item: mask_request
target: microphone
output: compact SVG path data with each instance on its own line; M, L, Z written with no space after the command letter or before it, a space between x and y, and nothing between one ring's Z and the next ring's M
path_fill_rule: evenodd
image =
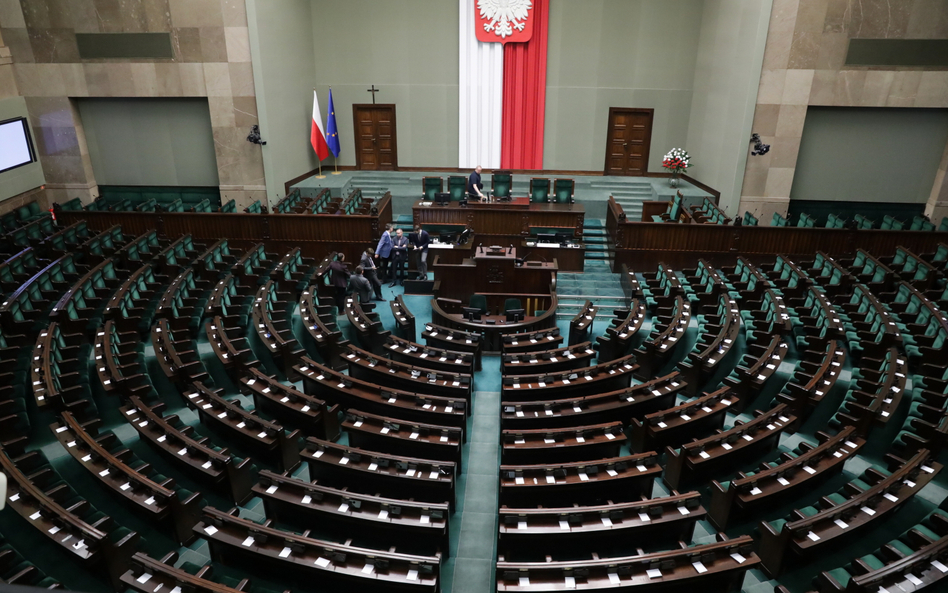
M479 253L483 253L483 244L481 243L478 244L479 252Z

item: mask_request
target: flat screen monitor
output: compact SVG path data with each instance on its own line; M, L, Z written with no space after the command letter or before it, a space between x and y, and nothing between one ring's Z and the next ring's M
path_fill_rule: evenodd
M555 234L549 233L538 233L537 236L537 243L558 243L557 239Z
M435 194L435 203L443 205L450 203L451 199L451 194L447 192L440 192Z
M568 233L556 233L555 237L557 242L561 244L568 243L572 240L572 235Z
M525 309L511 309L506 311L506 321L511 323L521 321L523 321L525 316Z
M442 233L439 237L439 242L448 244L456 242L458 237L457 233Z
M465 307L461 310L463 310L463 314L466 319L470 321L477 321L481 319L481 311L479 308Z
M26 119L20 116L19 118L7 120L0 122L0 173L35 162L36 158Z

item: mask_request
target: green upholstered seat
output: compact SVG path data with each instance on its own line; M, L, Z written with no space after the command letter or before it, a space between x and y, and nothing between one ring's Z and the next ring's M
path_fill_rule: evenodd
M504 306L504 311L505 313L511 310L522 309L522 304L520 299L516 298L506 298Z
M540 203L547 202L549 198L551 183L549 179L545 178L532 178L530 182L530 202L536 202Z
M476 308L480 310L483 314L487 314L487 300L485 295L475 294L470 297L469 306L472 308Z
M464 198L466 193L467 179L462 176L450 176L448 179L448 191L451 195L451 201L460 201Z
M553 195L551 201L562 204L572 203L575 190L575 183L573 179L556 179L553 186Z
M422 199L426 201L434 201L437 193L443 192L443 177L423 177L423 195Z
M492 174L491 181L492 195L496 198L505 198L511 196L512 180L512 174L508 171L496 171Z

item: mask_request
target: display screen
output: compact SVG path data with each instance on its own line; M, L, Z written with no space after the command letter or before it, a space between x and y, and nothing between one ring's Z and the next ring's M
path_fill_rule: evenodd
M0 173L31 163L36 160L27 124L23 117L0 122Z

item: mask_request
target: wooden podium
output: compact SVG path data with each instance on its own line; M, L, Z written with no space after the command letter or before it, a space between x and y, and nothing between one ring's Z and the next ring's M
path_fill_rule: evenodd
M466 302L474 293L515 295L520 294L550 294L558 269L557 259L550 262L526 262L518 266L517 249L512 247L489 247L479 246L474 248L473 257L464 259L460 264L443 263L436 254L431 266L434 274L436 296Z

